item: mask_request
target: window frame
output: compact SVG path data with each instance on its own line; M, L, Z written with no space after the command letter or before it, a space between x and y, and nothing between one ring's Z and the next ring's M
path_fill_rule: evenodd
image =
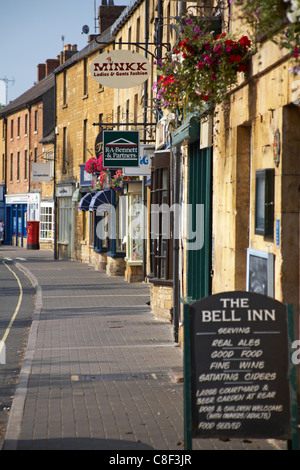
M275 173L274 169L263 169L261 170L256 170L255 175L255 234L272 237L274 236L274 179Z
M163 215L159 210L158 223L158 230L157 234L153 233L152 220L152 214L155 212L153 204L160 206L164 203L171 207L170 180L170 151L163 151L154 153L154 158L152 162L151 176L150 217L150 271L151 269L150 279L152 282L157 281L161 283L173 282L173 244L172 235L168 238L164 238ZM172 233L173 227L173 212L169 211L170 218L169 225L170 234ZM163 175L167 176L166 184L163 186ZM165 268L162 267L165 260ZM164 246L164 254L162 251Z
M40 209L40 239L42 240L53 241L54 239L54 204L50 202L49 203L45 202L41 202ZM48 237L44 237L42 236L43 232L51 232L52 236L50 238ZM48 213L43 210L51 209ZM50 220L44 220L43 221L44 217L48 218ZM44 228L44 224L45 226L47 228Z

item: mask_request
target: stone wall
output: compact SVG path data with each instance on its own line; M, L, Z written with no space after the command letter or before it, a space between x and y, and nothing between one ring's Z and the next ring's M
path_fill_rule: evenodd
M124 258L113 258L109 256L107 256L106 274L110 276L124 276L126 267L126 263Z
M150 291L150 302L152 311L155 317L163 319L167 321L171 321L172 319L171 310L173 306L173 287L159 285L151 284Z

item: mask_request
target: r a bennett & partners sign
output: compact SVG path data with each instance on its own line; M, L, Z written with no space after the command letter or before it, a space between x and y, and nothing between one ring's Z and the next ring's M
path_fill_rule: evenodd
M92 62L90 68L91 75L96 81L104 86L120 89L134 87L146 81L150 75L151 69L151 65L147 58L136 52L127 50L114 50L112 51L107 51L97 56Z
M115 168L134 167L138 167L139 163L139 131L103 131L103 164L104 168Z

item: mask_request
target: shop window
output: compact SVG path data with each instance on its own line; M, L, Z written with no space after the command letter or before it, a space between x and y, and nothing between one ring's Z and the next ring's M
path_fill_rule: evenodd
M265 169L263 170L257 170L256 173L255 205L255 234L266 236L273 236L274 214L274 169Z
M95 234L94 241L94 248L96 252L100 253L105 252L107 251L108 243L108 212L104 212L100 215L98 215L95 211L94 215L95 219L95 225L94 230Z
M40 226L40 238L43 240L52 240L53 238L53 229L54 225L53 214L53 204L48 204L42 203L41 207Z
M151 174L151 197L150 220L150 251L151 277L161 280L171 280L173 277L172 262L172 251L173 247L171 234L173 225L172 214L170 210L170 183L169 152L164 152L160 155L155 157L154 167Z
M134 262L143 260L143 230L144 228L143 215L142 194L129 194L128 199L128 220L130 229L128 234L126 248L126 255L128 260Z
M88 212L89 220L89 245L90 247L94 247L95 228L95 224L94 212L90 211L92 212Z
M59 210L58 212L59 216L59 220L58 243L69 243L71 234L70 231L72 216L72 197L59 197Z

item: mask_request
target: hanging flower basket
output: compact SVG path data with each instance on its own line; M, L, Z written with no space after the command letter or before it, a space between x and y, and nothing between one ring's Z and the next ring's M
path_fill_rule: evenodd
M93 157L88 160L85 165L85 171L90 174L99 174L102 170L103 172L103 156L104 155L100 154L99 158Z
M153 87L157 92L157 98L161 107L177 114L179 109L196 115L212 114L216 104L224 102L231 87L237 84L239 72L246 72L248 68L248 63L252 53L251 48L251 42L246 35L239 38L227 33L215 35L213 31L208 31L203 29L197 18L186 18L183 23L178 46L163 60L158 63L159 80Z
M122 173L122 170L117 170L114 175L111 179L109 183L108 182L108 175L107 171L103 170L102 170L97 178L96 182L94 185L93 190L102 190L109 185L111 189L112 189L116 192L119 193L123 192L124 188L124 183L130 181L132 181L138 179L137 177L133 177L127 176Z

